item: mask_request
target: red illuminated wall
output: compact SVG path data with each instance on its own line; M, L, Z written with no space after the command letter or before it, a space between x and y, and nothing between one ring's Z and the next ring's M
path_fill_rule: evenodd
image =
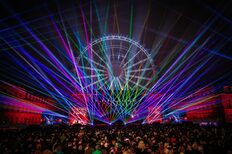
M39 112L38 114L26 112L9 111L5 111L4 114L5 117L7 117L7 121L10 123L17 124L40 124L41 122L41 115Z
M224 109L232 109L232 92L231 94L229 93L223 93L225 94L221 94L222 106L223 104Z
M207 106L196 109L192 111L189 111L185 114L187 115L187 119L191 121L222 121L230 123L232 123L232 86L225 86L223 92L215 97L214 97L211 99L206 101L205 104L208 101L212 102L215 101L215 103ZM207 92L207 90L204 91Z
M217 96L213 87L205 87L207 88L200 89L194 92L188 101L182 103L182 105L188 104L188 102L189 102L194 104L185 109L186 113L186 117L188 121L199 122L205 121L208 122L218 122L223 120L223 118L222 114L223 114L221 102L220 97ZM190 102L195 99L196 100L196 105L194 105L195 102Z
M1 114L3 116L3 120L6 121L11 124L40 124L41 122L41 117L42 111L38 112L32 112L30 108L27 108L27 106L23 106L14 107L10 105L3 105L3 110ZM24 103L27 102L36 106L51 110L52 111L53 111L57 108L53 107L55 101L52 100L52 99L31 94L24 89L24 88L9 84L5 85L1 85L1 90L9 96L14 98L22 100Z
M217 113L218 107L216 106L211 105L206 108L202 108L190 111L189 110L186 114L187 120L192 121L196 121L194 122L200 121L198 122L205 121L209 121L207 122L214 121L221 121L222 119L223 118L219 118L218 111Z
M222 99L222 104L224 109L224 113L225 121L226 122L232 123L232 86L225 86L224 89L224 93L220 95L221 101Z

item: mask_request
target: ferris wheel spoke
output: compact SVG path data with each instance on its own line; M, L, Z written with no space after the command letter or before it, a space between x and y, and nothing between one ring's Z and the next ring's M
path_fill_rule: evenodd
M110 80L110 88L109 86L110 90L112 86L115 79L114 78L111 82Z
M146 80L150 81L152 79L150 78L149 78L141 76L134 76L136 75L132 76L132 78L138 78L136 79Z
M107 55L106 53L105 56L106 60L102 59L102 57L96 52L93 53L96 55L104 64L105 62L105 65L109 68L111 67L109 66L110 60L108 56ZM105 51L103 47L102 48L105 54ZM93 50L92 47L91 50ZM108 63L107 64L107 62L108 62Z
M89 63L91 66L93 62L94 64L99 66L103 68L101 69L106 69L106 66L104 66L101 64L95 61L94 61L91 59L87 57L83 57L88 61L91 61ZM94 68L95 68L95 67L94 66Z
M149 81L146 85L146 86L150 84L151 83L153 78L154 78L154 72L152 70L151 78L147 81ZM146 78L144 77L146 70L143 69L145 68L141 69L142 71L140 73L140 77ZM144 67L147 67L145 66L149 64L147 63L146 63ZM137 80L137 83L141 81Z
M126 79L125 81L123 77L120 77L119 79L123 84L123 89L124 89L127 83L126 84Z
M122 85L118 77L116 80L119 85L120 89L122 89Z
M129 79L128 78L128 82L132 83L132 84L141 88L144 90L144 89L148 89L147 88ZM123 78L125 79L124 76Z
M79 78L81 79L92 78L101 76L105 76L105 74L99 74L97 75L90 75L82 77Z
M104 77L106 78L103 78L88 85L83 88L86 89L86 88L96 84L102 81L102 80L106 80L108 77Z
M122 88L121 88L123 91L125 84L123 83L125 83L122 77L119 77L119 80L121 84Z
M121 66L129 53L129 52L131 49L132 45L131 44L125 55L123 58L123 59L120 64L120 66Z
M133 65L128 66L125 70L127 70L133 67L146 61L150 59L148 57L144 59L139 61L138 62L133 64Z
M106 79L104 83L103 83L101 87L98 87L104 90L105 92L106 88L109 88L107 85L108 80ZM103 89L103 87L104 87L104 88ZM106 93L107 93L107 92L106 91Z
M79 66L79 68L86 70L97 71L97 72L101 72L105 73L105 71L100 69L96 68L95 69L90 67Z
M142 50L140 50L131 58L129 59L131 60L129 60L122 66L123 68L136 57Z
M130 70L130 73L133 73L145 71L153 70L153 68L142 68L144 69L140 69Z

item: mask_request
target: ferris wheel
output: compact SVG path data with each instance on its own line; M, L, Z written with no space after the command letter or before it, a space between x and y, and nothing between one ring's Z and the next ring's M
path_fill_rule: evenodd
M151 57L144 47L137 42L127 37L116 35L110 36L105 36L95 40L86 46L79 56L77 63L82 72L84 72L84 89L93 88L97 90L100 89L121 90L138 88L142 89L146 89L150 87L151 82L151 78L154 76L155 70L153 59Z
M155 67L152 57L142 45L130 38L117 35L105 36L95 40L87 45L79 54L76 63L81 74L83 75L77 76L82 83L82 92L90 96L86 104L86 106L90 120L97 119L105 120L107 123L120 119L124 121L129 118L135 118L134 115L138 106L143 102L142 99L153 85L156 74Z

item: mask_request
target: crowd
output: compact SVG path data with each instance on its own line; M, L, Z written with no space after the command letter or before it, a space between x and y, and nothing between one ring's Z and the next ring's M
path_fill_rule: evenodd
M29 127L22 130L12 131L2 131L0 135L0 153L5 154L201 154L205 153L214 154L218 153L222 154L226 153L230 154L232 151L231 147L232 143L232 130L230 126L219 127L211 126L203 127L198 125L172 124L156 124L152 125L121 126L99 127L93 127L73 126L33 127Z

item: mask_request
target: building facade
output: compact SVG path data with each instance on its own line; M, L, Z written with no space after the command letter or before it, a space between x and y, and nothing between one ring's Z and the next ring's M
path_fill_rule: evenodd
M1 121L5 123L14 124L27 124L25 125L40 124L42 121L42 113L49 110L50 111L54 111L57 109L53 106L55 105L55 101L48 97L40 96L29 92L24 88L10 84L3 84L5 85L1 85L1 93L3 93L3 95L1 95L1 103L2 101L1 110Z

